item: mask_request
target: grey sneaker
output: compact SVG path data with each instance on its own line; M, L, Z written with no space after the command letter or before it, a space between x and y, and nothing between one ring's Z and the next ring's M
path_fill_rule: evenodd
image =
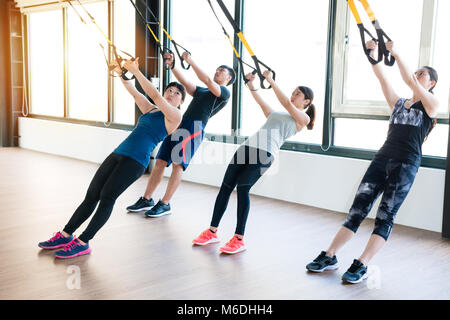
M348 270L346 271L342 277L343 282L353 283L352 284L358 283L362 281L368 277L367 269L368 268L363 265L363 263L356 259L355 258L352 264Z
M306 269L313 272L322 272L326 270L334 270L338 268L338 262L335 254L332 258L327 256L325 251L322 251L319 256L306 266Z
M164 204L160 199L157 204L150 210L145 212L145 216L148 217L154 218L169 214L171 213L171 211L170 204Z
M147 200L146 198L142 197L140 197L135 204L132 205L127 207L126 209L131 212L136 212L145 211L149 210L155 205L153 199Z

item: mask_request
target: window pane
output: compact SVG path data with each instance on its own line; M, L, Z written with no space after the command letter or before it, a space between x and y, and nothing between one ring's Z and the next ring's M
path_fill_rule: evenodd
M443 157L447 157L447 151L449 128L448 124L437 124L432 130L429 134L422 147L423 155L429 155Z
M448 38L448 30L450 30L450 19L448 19L448 14L450 11L450 1L446 0L439 0L437 8L437 20L436 24L432 66L437 70L439 78L438 83L433 91L440 102L440 106L439 113L446 113L448 117L450 94L449 90L450 84L450 75L448 71L450 70L450 62L448 58L448 53L450 49Z
M370 5L374 12L382 28L395 43L396 48L400 53L403 60L411 69L417 68L419 61L421 28L423 0L399 0L395 1L385 0L378 1L371 1ZM344 103L354 100L366 100L385 101L378 81L373 72L371 65L363 51L359 30L357 27L355 20L349 9L349 39L346 64L346 76L344 88ZM390 67L384 65L384 61L382 61L383 67L386 75L394 89L399 96L406 97L411 96L411 91L402 80L397 65ZM367 15L359 1L354 1L365 27L369 30L372 35L376 36L376 33ZM366 34L366 41L371 38ZM360 107L360 104L354 107Z
M172 0L172 30L171 35L174 39L191 52L193 60L212 78L217 67L224 64L233 67L233 52L231 47L219 24L213 14L208 4L205 0ZM231 134L231 122L232 100L230 95L230 99L227 104L222 110L209 120L208 124L205 130L207 133L224 134ZM186 75L186 77L195 84L204 87L205 85L199 81L191 67L188 71L181 69L178 56L176 58L177 67ZM224 16L215 1L211 1L215 10L220 16L222 23L226 28L230 25ZM234 15L234 0L226 0L224 3L232 15ZM187 95L181 110L184 112L191 101L192 97ZM227 87L232 96L232 85ZM232 37L233 33L231 28L227 31ZM193 19L192 12L194 12L196 18ZM175 81L175 77L172 74L172 80Z
M381 147L386 139L389 125L388 121L384 120L347 119L341 118L337 118L335 121L335 128L334 145L339 146L358 148L362 149L377 150Z
M62 10L33 13L29 15L29 60L31 113L44 115L64 117L64 90L63 49L62 16Z
M114 42L117 47L135 57L135 8L127 1L114 1ZM114 79L114 122L125 124L134 125L135 121L135 113L134 100L133 98L124 87L120 79L116 77ZM119 52L122 57L129 60L128 56ZM132 80L134 84L136 80ZM143 62L144 59L139 59Z
M310 87L315 94L314 102L317 112L314 130L304 130L290 140L322 144L323 109L325 92L326 58L328 7L328 1L315 1L301 0L283 1L282 5L270 0L250 0L245 2L245 23L244 34L256 56L275 71L277 84L289 98L296 87L302 85ZM248 90L244 86L242 98L242 135L250 135L257 131L265 121L265 117ZM260 89L259 92L263 98L275 111L286 111L278 101L273 91ZM251 61L250 56L244 47L244 61ZM266 17L271 17L267 21Z
M379 150L385 141L388 133L388 121L382 120L348 119L338 118L335 121L335 145L340 146L374 150ZM428 137L423 144L422 149L423 155L446 157L447 153L448 129L448 125L444 124L438 124L430 133Z
M72 8L68 8L68 83L69 105L69 117L78 119L100 121L107 121L108 109L108 91L107 87L108 75L108 71L103 52L98 43L101 42L104 48L108 48L107 43L105 39L97 28L93 25L80 7L76 6L79 13L83 15L84 20L88 22L88 26L83 24ZM107 15L107 2L101 2L97 3L83 5L95 19L101 30L107 34L108 26Z

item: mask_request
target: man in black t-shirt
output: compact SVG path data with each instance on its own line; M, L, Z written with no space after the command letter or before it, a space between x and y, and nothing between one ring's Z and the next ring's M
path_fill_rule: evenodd
M204 83L207 87L200 87L187 80L181 72L174 65L174 58L172 54L165 53L166 62L172 69L173 73L178 81L185 86L186 90L193 98L183 116L182 122L177 130L163 141L156 158L156 163L151 173L144 196L139 199L134 205L127 207L127 211L136 212L146 210L145 215L149 217L158 217L171 213L170 201L181 182L183 171L187 169L190 161L203 140L204 136L204 129L209 119L220 111L227 104L231 92L225 87L235 82L235 73L233 69L224 65L218 67L212 79L196 64L188 53L184 51L182 58L191 66L199 80ZM173 163L172 171L164 197L155 205L152 196L163 177L164 169Z

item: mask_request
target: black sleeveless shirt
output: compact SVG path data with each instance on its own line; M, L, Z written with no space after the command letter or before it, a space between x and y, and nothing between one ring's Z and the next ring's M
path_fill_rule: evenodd
M389 121L389 127L387 139L376 155L382 156L398 160L407 163L420 166L422 153L422 145L426 136L432 128L433 120L429 117L420 101L415 102L408 110L404 105L407 99L400 98L395 105Z

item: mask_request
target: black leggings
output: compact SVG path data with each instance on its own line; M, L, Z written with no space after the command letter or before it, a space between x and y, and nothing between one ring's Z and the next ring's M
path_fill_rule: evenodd
M90 184L84 200L74 213L64 229L65 232L71 234L83 223L91 216L98 203L98 207L93 217L85 230L79 237L80 241L87 242L92 239L101 227L106 223L110 216L117 198L134 182L144 173L145 169L141 164L131 158L121 155L115 153L111 153L100 166Z
M218 195L215 203L211 226L218 227L221 219L227 207L230 196L235 187L237 186L237 195L238 199L237 212L237 224L235 233L243 236L250 207L250 201L249 192L252 187L267 170L273 162L274 158L269 152L263 150L241 145L234 155L227 169Z

